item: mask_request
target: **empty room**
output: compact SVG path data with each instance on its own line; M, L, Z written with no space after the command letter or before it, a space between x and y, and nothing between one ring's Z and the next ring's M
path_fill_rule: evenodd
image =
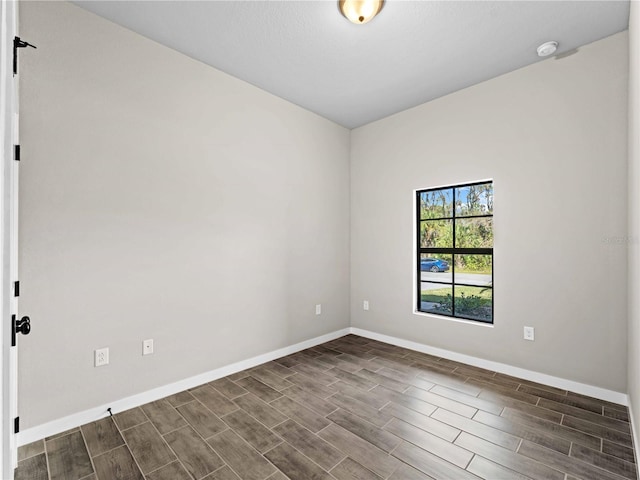
M431 479L638 480L640 406L640 6L637 1L405 1L401 0L215 1L3 1L0 90L3 168L1 176L2 314L0 478L8 480L412 480Z

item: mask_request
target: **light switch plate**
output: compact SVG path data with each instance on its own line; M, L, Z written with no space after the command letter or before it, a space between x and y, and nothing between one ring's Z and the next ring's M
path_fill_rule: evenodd
M143 340L143 350L142 354L144 355L148 355L153 353L154 351L154 343L153 339Z

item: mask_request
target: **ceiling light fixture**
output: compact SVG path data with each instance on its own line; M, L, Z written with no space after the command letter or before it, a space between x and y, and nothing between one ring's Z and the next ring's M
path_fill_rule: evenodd
M550 41L545 43L544 43L537 48L537 52L538 56L542 57L546 57L551 55L555 53L557 49L558 45L558 42L554 41Z
M339 8L341 12L347 19L356 24L363 24L368 22L376 16L384 6L384 0L338 0Z

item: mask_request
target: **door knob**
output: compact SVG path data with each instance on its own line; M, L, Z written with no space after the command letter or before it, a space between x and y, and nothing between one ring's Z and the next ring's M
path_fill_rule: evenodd
M30 318L27 316L22 317L20 320L17 320L15 314L12 317L12 326L13 324L12 333L12 346L16 346L16 334L20 333L24 335L28 335L31 330Z
M24 316L24 317L16 322L16 333L20 333L24 335L28 335L29 334L31 330L30 319L28 316Z

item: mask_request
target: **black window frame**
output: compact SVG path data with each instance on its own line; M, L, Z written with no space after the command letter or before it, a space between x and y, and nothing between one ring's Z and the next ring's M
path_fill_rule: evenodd
M448 318L459 319L490 325L494 325L494 306L495 302L494 277L494 262L493 247L473 248L458 248L455 243L456 227L456 219L479 218L493 218L493 214L456 216L456 189L479 185L491 184L493 189L493 180L480 181L418 190L415 191L416 221L416 290L417 295L416 312L441 316ZM482 287L491 289L491 321L487 321L455 314L455 286L479 287L475 285L455 282L455 255L491 255L491 285ZM428 280L429 283L438 283L451 287L452 302L451 313L427 311L421 310L422 304L421 290L422 280L421 259L423 254L443 254L451 256L450 266L451 270L451 282L441 282ZM452 208L451 217L444 217L421 219L421 194L441 190L452 190ZM421 241L422 221L452 220L452 247L421 247ZM491 227L493 232L493 221Z

